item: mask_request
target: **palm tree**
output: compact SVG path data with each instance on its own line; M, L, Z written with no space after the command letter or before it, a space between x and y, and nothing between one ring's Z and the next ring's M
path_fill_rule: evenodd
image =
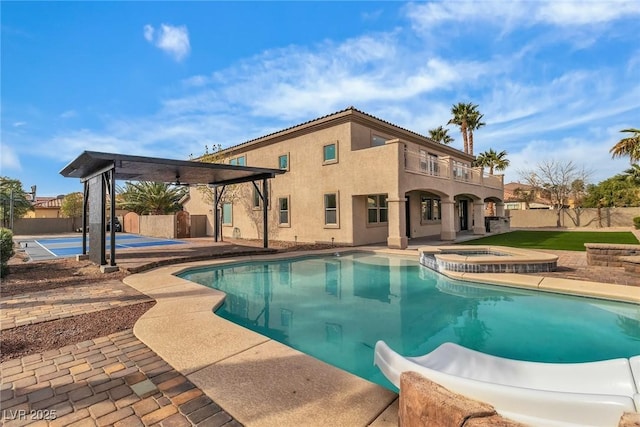
M486 123L482 122L483 114L481 114L475 109L475 105L474 109L470 115L467 120L468 144L468 154L473 155L474 145L473 132L481 127L486 125Z
M508 153L504 150L498 153L492 149L479 154L476 158L474 164L477 166L488 167L490 176L494 174L494 170L499 171L505 170L510 164L509 160L506 157Z
M448 129L442 127L444 126L440 126L429 130L429 137L436 142L441 143L447 145L453 142L454 140L448 133Z
M630 162L632 163L640 161L640 129L634 128L620 130L621 132L633 134L629 137L623 138L610 149L613 158L626 156L630 156Z
M459 103L452 106L451 112L453 117L449 120L448 124L454 124L459 126L463 137L464 149L464 153L472 154L473 146L473 131L486 124L481 121L483 116L478 110L478 105L471 103Z
M640 186L640 164L632 164L630 168L626 170L621 174L619 176L621 180L627 181L635 185Z
M120 190L118 206L120 208L129 210L141 215L146 214L158 215L174 213L182 209L179 204L180 199L188 192L188 188L181 186L174 186L163 183L142 181L137 183L126 182L124 189Z
M494 170L500 171L504 170L508 167L510 163L506 157L508 153L504 150L499 153L491 149L482 153L477 156L474 162L475 166L488 167L489 169L489 174L493 176ZM494 203L490 201L489 206L489 216L493 216L495 211L494 210Z

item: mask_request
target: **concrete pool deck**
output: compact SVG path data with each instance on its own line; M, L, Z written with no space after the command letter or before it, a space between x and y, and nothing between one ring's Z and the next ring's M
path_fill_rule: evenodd
M212 311L222 303L225 293L178 278L175 274L190 268L254 260L286 258L315 254L353 251L354 247L319 251L274 254L194 262L163 267L126 277L123 282L156 300L157 304L140 318L134 328L135 335L144 343L241 423L247 426L320 425L372 425L378 427L397 425L398 397L396 393L306 355L287 346L214 315ZM640 303L640 293L637 287L571 280L562 278L502 273L460 273L454 278L511 286ZM381 249L377 247L360 247L355 250L402 254L417 260L417 252Z

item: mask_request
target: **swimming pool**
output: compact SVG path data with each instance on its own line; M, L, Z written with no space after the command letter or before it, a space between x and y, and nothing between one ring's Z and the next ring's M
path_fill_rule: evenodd
M490 354L522 360L550 362L579 362L640 355L640 309L639 305L455 281L421 266L416 260L398 256L363 253L351 253L338 256L305 257L274 261L238 263L192 270L182 273L180 277L227 292L227 298L216 314L345 370L389 388L394 388L372 364L375 341L383 340L401 354L410 356L424 354L449 341Z

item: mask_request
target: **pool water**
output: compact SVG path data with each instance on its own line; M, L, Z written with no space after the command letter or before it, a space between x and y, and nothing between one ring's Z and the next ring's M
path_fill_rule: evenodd
M341 255L295 258L284 260L234 264L187 271L180 277L226 292L227 298L216 314L342 369L389 388L395 389L373 364L373 348L377 340L384 340L395 350L406 356L421 355L448 341L490 354L515 359L544 362L581 362L640 355L640 305L455 281L419 265L418 261L404 257L362 253L351 253Z

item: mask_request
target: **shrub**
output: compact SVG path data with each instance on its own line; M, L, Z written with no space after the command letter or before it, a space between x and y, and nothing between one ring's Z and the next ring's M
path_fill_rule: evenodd
M640 229L640 216L638 217L634 217L633 220L633 224L634 222L635 229Z
M4 277L8 271L8 260L14 255L13 244L13 235L11 230L4 228L0 228L0 277Z

